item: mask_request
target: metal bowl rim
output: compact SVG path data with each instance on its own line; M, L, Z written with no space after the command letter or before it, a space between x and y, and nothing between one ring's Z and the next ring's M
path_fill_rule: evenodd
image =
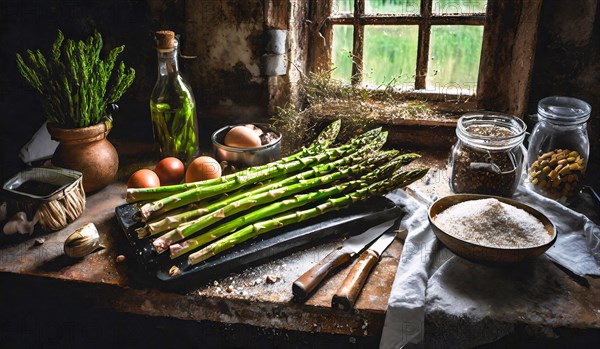
M247 125L248 123L243 124L228 125L217 130L211 135L211 139L214 146L228 151L240 153L244 152L255 151L263 150L271 148L277 145L281 142L282 137L281 133L272 129L269 124L261 123L252 123L250 124L261 126L265 128L270 132L274 132L278 137L274 142L264 145L258 147L250 148L245 148L233 147L225 145L221 143L216 140L216 136L225 130L230 129L234 127Z

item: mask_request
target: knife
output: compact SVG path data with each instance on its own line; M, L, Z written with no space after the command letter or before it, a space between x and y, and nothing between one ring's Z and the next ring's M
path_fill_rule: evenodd
M353 307L370 273L379 260L381 255L394 240L396 236L396 231L390 231L385 233L380 237L365 251L361 254L340 287L334 295L332 299L332 308L349 311Z
M352 237L346 240L341 247L331 252L321 261L306 272L295 281L292 286L293 295L299 300L306 298L325 278L331 271L349 261L355 254L359 253L363 250L373 241L383 234L387 230L394 225L397 219L392 219L371 228L361 234Z

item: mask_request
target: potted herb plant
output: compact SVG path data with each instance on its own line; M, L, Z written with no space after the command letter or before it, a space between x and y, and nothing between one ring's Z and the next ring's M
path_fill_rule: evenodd
M86 192L92 192L102 188L114 180L118 167L118 155L114 147L106 138L112 127L111 108L131 85L136 74L132 68L126 69L123 62L117 65L117 56L124 50L124 46L115 47L102 59L101 54L103 44L101 35L97 32L84 41L66 40L60 30L47 58L38 50L34 52L30 50L23 56L17 53L17 66L20 73L35 90L42 104L45 116L48 121L48 130L51 136L60 143L52 159L54 165L83 172L83 185Z

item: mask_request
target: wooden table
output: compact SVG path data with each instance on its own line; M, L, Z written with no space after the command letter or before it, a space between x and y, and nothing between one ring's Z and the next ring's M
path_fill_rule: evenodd
M328 241L305 250L281 257L264 264L251 267L229 276L218 278L191 291L179 293L158 290L143 277L133 258L129 255L125 263L117 263L115 259L118 255L131 253L126 239L114 216L114 207L124 203L125 189L123 182L117 182L88 197L86 210L78 220L63 230L43 235L45 242L37 247L33 238L0 244L0 280L9 280L12 284L33 281L48 293L87 302L86 306L139 315L231 324L244 324L258 327L312 333L324 333L358 337L378 337L382 330L388 299L403 246L398 239L387 249L362 292L354 311L348 313L330 309L331 296L348 272L348 268L343 269L324 283L322 287L303 305L292 301L291 284L294 280L338 245L340 241ZM106 248L80 260L72 260L63 255L63 243L70 232L88 222L95 223L101 235L101 243ZM600 280L589 279L590 287L584 288L564 275L570 300L590 309L593 316L572 323L577 327L600 328ZM434 168L426 180L416 186L427 195L435 195L447 190L447 178L445 154L432 154L419 161ZM561 307L561 317L575 318L578 314L569 314L569 307ZM139 165L129 164L122 169L123 174ZM536 324L553 324L550 319L541 318ZM267 274L277 280L274 284L266 281ZM508 319L512 321L527 323L527 319Z

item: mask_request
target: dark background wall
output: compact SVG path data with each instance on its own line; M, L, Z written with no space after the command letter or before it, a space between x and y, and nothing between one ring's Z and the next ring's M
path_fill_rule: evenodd
M598 174L600 170L600 6L597 0L544 0L538 32L538 37L529 104L529 113L535 113L537 109L537 101L546 96L561 95L579 98L591 104L592 112L588 128L591 146L591 155L588 167L587 181L594 185L596 189L600 189L600 181Z
M153 30L163 27L182 32L183 1L174 0L156 1L130 1L114 0L92 1L66 1L54 0L20 1L8 0L0 2L0 54L1 60L0 99L2 114L0 118L0 149L2 158L1 179L14 174L19 165L19 161L16 155L19 149L44 122L41 107L31 87L27 85L16 69L15 52L23 53L28 49L40 49L46 54L57 36L57 30L61 29L67 38L83 39L97 29L103 36L106 49L125 44L125 50L119 57L136 70L136 78L133 85L122 99L120 104L121 110L115 118L115 126L113 136L124 134L134 139L151 138L151 130L149 122L148 98L156 78L156 56L153 44Z
M136 81L119 103L121 108L116 118L112 136L142 141L151 139L148 99L156 78L156 59L152 40L154 30L167 28L182 34L183 54L199 56L182 62L184 72L191 83L199 106L201 131L205 137L218 127L226 123L247 121L267 117L269 91L266 78L260 76L260 57L265 18L264 11L267 0L89 0L85 1L33 0L2 0L0 4L0 120L0 180L17 172L19 164L16 154L20 148L43 122L40 105L17 71L15 64L15 53L38 48L47 50L55 38L58 27L70 38L84 38L96 29L103 35L107 47L123 44L127 47L121 57L136 70ZM600 152L600 87L600 7L595 0L580 0L575 4L569 0L545 0L542 8L530 98L530 112L534 113L537 100L547 95L567 95L583 99L591 103L594 110L590 125L593 157L591 163L598 165Z
M96 29L102 34L107 49L124 44L126 49L119 57L136 70L136 79L119 103L120 111L115 117L114 127L110 137L138 141L151 141L152 137L149 110L149 97L157 77L156 58L153 39L155 30L170 29L181 35L182 54L198 57L194 59L180 59L183 73L192 86L199 109L201 139L206 139L217 128L228 123L249 121L265 117L268 101L267 80L260 75L260 59L263 29L263 14L264 2L259 0L198 0L194 1L174 0L5 0L0 2L0 107L0 117L0 180L12 175L22 166L17 156L20 148L44 122L41 107L32 90L16 70L15 53L38 48L47 53L60 28L67 38L84 39Z

